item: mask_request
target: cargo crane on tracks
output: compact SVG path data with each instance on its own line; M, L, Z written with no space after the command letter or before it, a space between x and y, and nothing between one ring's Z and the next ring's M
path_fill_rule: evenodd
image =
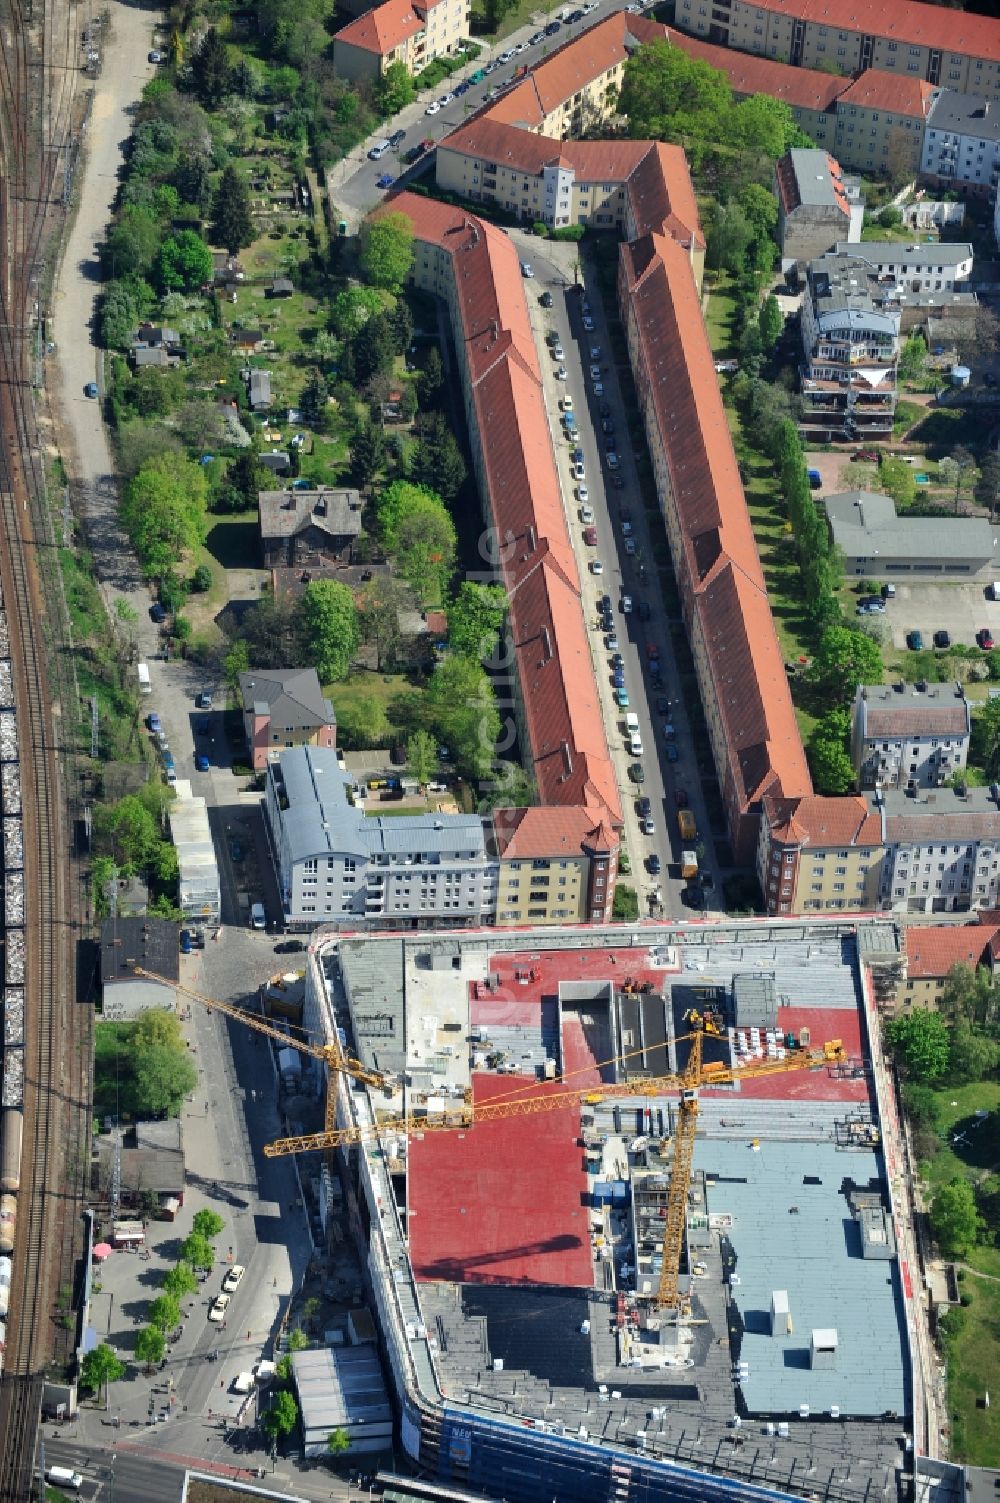
M704 1060L704 1040L727 1038L721 1017L716 1012L689 1010L684 1017L689 1033L673 1037L670 1043L690 1045L684 1068L677 1073L530 1093L516 1087L510 1093L474 1107L470 1090L457 1108L437 1117L409 1114L384 1117L375 1123L336 1127L334 1093L327 1089L325 1123L323 1132L283 1138L263 1146L266 1157L335 1149L369 1142L384 1135L405 1136L467 1129L483 1123L598 1104L609 1098L678 1094L659 1283L653 1302L658 1312L683 1316L686 1302L681 1295L679 1279L701 1089L809 1069L814 1070L845 1063L847 1056L841 1040L827 1041L819 1049L796 1049L783 1059L764 1059L744 1066ZM365 1084L392 1094L392 1078L368 1068L344 1052L339 1043L319 1044L298 1040L230 1003L216 1001L180 983L168 983L211 1010L216 1009L286 1047L292 1047ZM610 1066L627 1063L630 1053L600 1063ZM156 981L164 979L137 968L137 974ZM551 1083L556 1086L571 1079L571 1071Z

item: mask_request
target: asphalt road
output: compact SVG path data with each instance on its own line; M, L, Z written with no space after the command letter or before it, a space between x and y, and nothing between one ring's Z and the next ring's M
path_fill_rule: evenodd
M182 1496L184 1467L170 1462L160 1456L150 1457L83 1444L70 1439L45 1441L45 1464L72 1467L85 1478L78 1497L86 1503L99 1499L103 1503L170 1503L176 1503Z
M680 900L686 885L679 875L680 839L676 824L677 794L682 789L695 814L707 867L718 881L689 728L667 626L663 614L646 515L641 503L622 396L612 359L607 321L598 286L584 259L581 269L582 291L574 290L572 266L580 251L574 246L557 246L512 229L511 237L535 275L524 282L542 369L550 425L571 535L581 578L585 611L605 726L621 792L627 844L642 914L648 914L653 896L659 890L666 915L691 918L699 915ZM611 656L596 608L603 593L611 597L630 710L638 716L643 754L633 758L626 743L625 710L616 703ZM585 544L578 483L572 475L570 454L576 446L583 450L588 502L595 515L597 546ZM619 468L614 472L607 466L601 407L608 408L618 446ZM571 397L579 434L571 443L565 436L559 403L567 394ZM650 798L655 833L643 835L635 805L640 795ZM560 335L563 359L554 359L545 337L550 330ZM649 671L649 647L656 649L662 679L654 684ZM632 781L628 769L638 760L646 776L641 786ZM627 517L636 551L628 552L622 519ZM589 304L593 333L583 328L583 300ZM547 291L552 293L553 308L543 311L539 299ZM652 608L649 622L639 620L640 601ZM620 474L624 483L620 490L611 484L612 474ZM650 871L650 857L659 859L660 873ZM628 594L634 608L626 614L622 602ZM676 748L677 761L668 760L667 746ZM555 378L559 366L566 369L565 381ZM600 560L602 573L593 573L594 561ZM595 394L595 378L604 390ZM596 379L590 367L601 367Z
M599 0L590 13L571 25L561 24L557 33L533 44L502 65L498 58L542 32L556 14L555 7L539 7L532 21L497 44L484 45L480 56L440 85L427 91L330 172L328 179L331 200L353 228L379 202L385 192L377 187L378 180L388 174L402 187L416 172L402 161L406 153L424 139L436 143L465 122L497 90L497 95L513 82L518 69L535 65L569 40L613 12L627 7L619 0ZM494 70L482 81L432 115L426 113L429 106L488 66ZM366 157L374 139L386 139L396 130L404 132L401 140L377 162ZM413 164L419 174L421 163Z

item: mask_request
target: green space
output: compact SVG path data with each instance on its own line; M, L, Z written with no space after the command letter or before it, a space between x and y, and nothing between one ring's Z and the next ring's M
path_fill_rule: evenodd
M94 1113L96 1121L111 1116L118 1121L178 1115L184 1098L196 1087L198 1076L181 1033L176 1014L159 1009L144 1012L135 1022L98 1022L95 1028L94 1081Z

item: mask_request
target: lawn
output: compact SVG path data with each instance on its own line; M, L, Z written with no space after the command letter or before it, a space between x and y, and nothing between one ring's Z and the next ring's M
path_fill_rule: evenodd
M942 1087L935 1092L941 1109L941 1131L944 1141L939 1151L927 1165L921 1165L921 1173L926 1169L926 1181L932 1190L961 1174L974 1180L1000 1161L1000 1116L995 1115L982 1127L974 1127L977 1110L996 1114L1000 1106L1000 1083L993 1081L981 1081L958 1087ZM952 1145L953 1135L967 1132L968 1142Z
M996 1467L1000 1462L1000 1407L981 1407L985 1394L992 1389L995 1396L1000 1354L1000 1283L966 1273L960 1286L963 1299L969 1298L969 1306L956 1313L963 1317L961 1330L950 1347L948 1367L948 1383L952 1454L973 1466Z
M731 290L732 279L728 273L722 272L716 274L708 292L705 320L713 353L717 358L732 358L736 353L734 341L734 321L736 309L736 299Z
M331 700L338 716L352 723L356 714L374 705L380 707L392 726L394 718L390 708L396 701L419 700L422 691L404 675L361 671L352 673L343 681L326 685L323 691Z

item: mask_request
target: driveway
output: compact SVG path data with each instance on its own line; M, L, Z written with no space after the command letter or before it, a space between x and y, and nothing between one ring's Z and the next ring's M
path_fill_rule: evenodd
M655 572L645 563L653 557L645 512L639 494L625 411L612 358L607 324L596 280L588 280L586 261L581 269L596 329L590 334L581 327L581 296L571 290L577 246L552 244L513 229L509 232L523 260L530 263L536 275L524 283L542 372L551 433L570 534L581 579L583 606L607 738L619 785L631 871L630 881L639 895L641 916L647 916L654 893L660 891L666 913L687 918L699 916L679 901L684 884L679 877L680 838L676 830L675 789L684 787L694 808L707 865L715 870L690 733L669 637L657 597ZM596 602L605 592L611 597L630 708L638 717L643 750L641 758L631 756L625 741L625 710L616 704L611 663L599 622ZM585 544L575 483L570 470L570 450L577 444L584 451L588 502L595 512L597 546ZM624 489L610 488L600 413L601 400L607 404L614 422ZM666 761L665 715L652 709L660 696L669 700L679 761ZM579 433L573 445L568 442L561 426L560 397L570 395ZM651 837L642 833L635 805L639 794L649 797L655 828ZM647 645L658 648L663 681L653 689L648 674ZM544 338L551 329L560 334L563 361L554 360ZM602 399L594 396L590 364L601 365ZM639 759L646 777L640 788L630 779L628 768ZM627 552L621 518L627 512L636 552ZM637 606L645 598L654 609L649 623L640 622ZM543 310L538 299L544 290L553 293L553 309ZM657 856L661 870L654 876L647 863ZM566 367L566 381L554 378L559 363ZM630 595L635 608L625 614L623 600ZM604 566L600 576L591 571L595 558ZM600 346L601 354L591 362L590 347Z
M78 207L65 249L54 298L52 326L56 352L46 362L46 376L58 425L58 440L68 475L75 513L84 523L97 574L110 613L122 598L136 611L137 621L132 629L139 657L148 656L156 649L157 633L148 616L150 595L140 576L137 559L118 525L116 484L109 446L98 403L83 394L87 384L96 381L103 391L100 352L96 345L96 306L100 288L97 250L109 220L122 160L121 145L132 129L131 113L155 67L147 63L155 13L109 0L110 30L105 71L95 85L94 102L84 140L84 154L77 184Z

